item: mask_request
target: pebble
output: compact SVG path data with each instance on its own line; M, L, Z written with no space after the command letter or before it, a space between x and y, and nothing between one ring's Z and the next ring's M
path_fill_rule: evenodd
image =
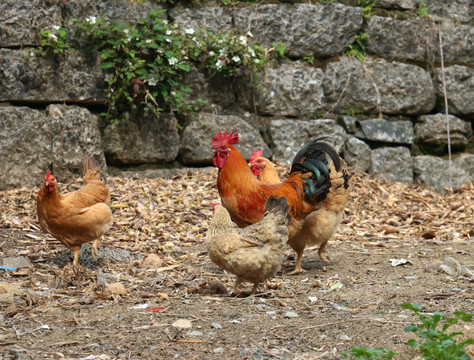
M333 306L334 309L337 310L342 310L346 311L347 309L347 307L339 305L340 304L334 303Z
M187 335L192 336L202 336L203 334L203 332L199 331L192 331L188 333L187 334Z
M218 348L213 349L213 352L217 354L221 354L224 353L225 349L224 351L224 348L220 347Z
M31 262L30 261L27 257L23 256L19 256L17 257L5 257L3 260L3 266L14 268L24 268L32 266Z
M186 329L187 328L192 328L192 324L190 320L184 319L178 319L171 325L174 327Z
M347 335L343 334L345 335L342 335L338 338L341 340L351 340L351 338Z
M289 311L285 313L285 317L290 318L294 318L298 317L298 314L294 312Z
M218 323L214 323L216 322L212 323L212 327L216 328L217 329L222 329L222 325L221 325Z
M414 275L410 275L412 276L404 276L404 279L407 280L418 280L418 276Z

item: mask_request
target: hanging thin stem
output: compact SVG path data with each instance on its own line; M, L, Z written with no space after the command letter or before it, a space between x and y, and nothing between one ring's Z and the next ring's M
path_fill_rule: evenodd
M444 65L444 61L442 41L442 36L440 24L439 22L438 25L439 43L440 49L441 71L442 78L442 82L444 98L445 107L446 123L447 129L448 151L449 173L449 186L452 190L452 164L451 153L450 130L450 125L449 118L447 94L446 87L445 76Z

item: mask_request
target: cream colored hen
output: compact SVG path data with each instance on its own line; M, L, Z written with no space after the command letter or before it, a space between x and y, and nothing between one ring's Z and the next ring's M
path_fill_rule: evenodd
M262 220L245 228L240 228L232 221L228 212L222 205L215 206L215 212L206 236L211 260L221 268L236 275L237 279L233 291L238 294L240 284L245 280L254 283L252 294L255 293L260 282L272 278L281 267L281 255L288 240L289 224L291 217L288 213L290 208L285 197L270 196L265 205L265 213Z

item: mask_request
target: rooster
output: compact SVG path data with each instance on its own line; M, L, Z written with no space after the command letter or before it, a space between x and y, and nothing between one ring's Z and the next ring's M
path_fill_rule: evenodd
M77 266L82 244L92 241L91 254L95 261L98 253L98 240L111 226L113 219L110 207L110 195L105 180L101 178L99 165L90 154L86 154L83 161L84 179L84 186L77 191L64 194L59 193L57 181L49 169L44 179L44 184L37 197L37 213L40 225L44 231L52 235L64 245L73 251L74 255L73 264Z
M308 244L320 245L318 252L320 259L328 264L329 261L326 256L326 252L325 248L328 241L333 235L342 221L342 213L350 191L350 187L346 186L346 181L339 181L348 177L345 163L341 158L342 172L337 172L334 167L334 163L330 164L329 169L330 177L333 185L330 189L326 199L320 203L316 210L306 216L303 226L299 234L291 239L289 243L294 249L303 248ZM280 179L276 169L272 162L268 159L264 158L262 151L258 150L252 153L248 164L251 170L258 180L266 184L275 184L280 183Z
M231 217L241 228L259 221L263 215L265 202L272 195L286 197L291 208L292 219L290 223L289 239L288 243L297 253L296 267L292 273L304 272L301 265L304 249L307 243L314 242L321 243L320 254L325 260L324 249L327 241L323 243L318 240L324 237L330 237L341 221L342 209L347 200L349 189L349 176L345 168L345 164L334 149L329 145L320 141L324 138L315 139L303 147L294 158L287 181L274 184L265 184L256 179L243 156L233 145L238 144L238 135L235 131L215 134L211 145L214 151L213 162L218 169L217 187L221 198L222 205L228 210ZM328 218L328 225L324 225L324 219L314 212L320 209L327 209L337 211ZM331 234L322 234L313 239L312 230L313 226ZM328 195L334 192L343 194L333 197Z
M240 284L246 279L254 284L252 294L255 294L259 283L274 276L280 268L281 256L288 238L290 215L287 200L283 197L272 196L266 201L264 217L258 222L243 229L239 228L233 223L227 210L222 205L217 205L206 236L211 260L220 267L236 275L237 279L234 288L234 293L238 294Z

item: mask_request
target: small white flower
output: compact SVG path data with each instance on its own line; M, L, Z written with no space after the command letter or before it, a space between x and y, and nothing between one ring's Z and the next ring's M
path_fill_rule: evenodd
M54 25L53 28L54 30L58 31L60 28L60 26L58 25Z
M149 79L147 81L150 86L155 86L157 84L157 80L153 78Z
M146 42L148 44L152 43L152 40L150 39L146 39L145 43Z
M171 91L171 93L170 93L172 96L176 96L176 92L175 91Z
M246 45L247 43L247 38L245 36L241 35L239 38L239 40L240 40L242 44Z
M192 38L193 41L197 42L197 38L195 37Z
M54 39L52 40L57 40L57 36L54 34L50 33L48 36L48 37Z
M229 54L228 53L226 49L220 49L219 52L219 56L224 57L225 57Z
M167 41L165 42L171 43L172 41L172 40L168 38L164 39Z
M256 64L259 64L260 62L260 60L258 59L256 59L254 60Z
M112 79L112 75L110 74L106 74L105 77L105 81L110 84Z
M254 51L252 48L250 51L250 55L253 57L255 57L256 56Z
M170 58L169 57L168 61L170 65L174 65L178 63L178 59L174 57Z
M126 34L130 33L129 32L129 29L125 29L122 31Z
M249 30L247 33L247 36L252 37L253 37L253 35Z
M166 20L163 20L164 25L165 24L168 24L169 21L165 19Z
M189 29L185 29L185 33L188 34L192 35L193 33L194 35L195 31L193 28L187 28Z
M166 35L171 35L172 31L171 30L167 30L166 33Z
M209 54L210 56L214 56L215 52L214 54L214 51L210 51Z
M225 66L225 61L222 59L218 59L218 60L215 65L218 70L222 68L223 66L224 64Z
M242 59L238 56L236 55L232 57L232 59L234 62L238 62Z
M90 16L92 17L88 17L84 20L87 20L85 21L91 24L95 24L97 19L95 16Z

